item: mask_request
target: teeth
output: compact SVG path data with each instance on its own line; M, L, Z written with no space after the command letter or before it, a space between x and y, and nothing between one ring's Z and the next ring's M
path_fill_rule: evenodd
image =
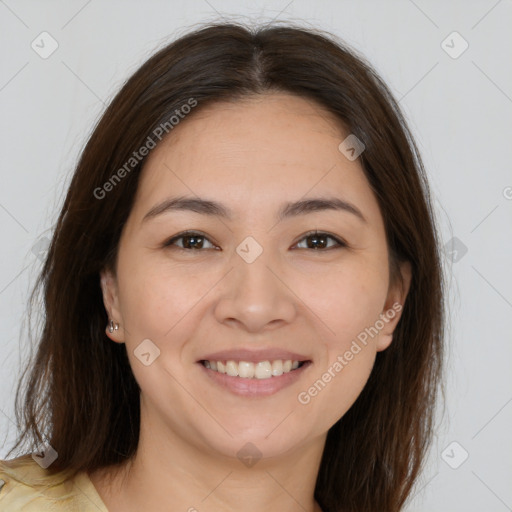
M243 378L267 379L273 376L276 377L296 369L299 367L299 361L286 360L262 361L256 363L244 361L239 361L230 360L226 361L204 361L203 363L206 368L235 377L236 376Z
M264 361L262 362L258 362L255 367L255 377L258 379L266 379L271 377L272 375L272 367L270 362L268 361Z
M238 368L238 364L234 361L227 361L226 366L226 373L230 376L238 376L239 373Z
M272 362L272 375L275 376L279 376L283 374L283 364L282 360L277 360Z
M239 376L243 378L253 378L255 374L255 368L253 363L241 361L238 365L239 369Z

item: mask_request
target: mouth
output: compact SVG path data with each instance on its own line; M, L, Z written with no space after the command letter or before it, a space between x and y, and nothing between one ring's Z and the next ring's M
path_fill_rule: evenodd
M303 361L287 359L276 359L274 360L253 361L235 360L203 360L199 361L204 367L220 374L225 374L231 377L237 377L243 379L256 379L261 380L275 378L292 372L302 367L311 361Z
M220 391L228 391L235 395L252 398L267 397L299 381L313 361L306 356L299 354L277 349L261 350L257 351L241 349L217 352L205 356L196 362L203 374L208 378L208 382L214 384Z

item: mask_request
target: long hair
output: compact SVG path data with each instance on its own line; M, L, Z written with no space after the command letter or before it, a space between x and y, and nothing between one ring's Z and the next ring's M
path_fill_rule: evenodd
M99 120L80 157L59 215L44 265L31 294L31 304L38 290L42 290L44 320L35 355L19 382L16 397L16 417L22 428L11 452L27 444L31 451L42 442L49 442L59 455L47 471L90 471L122 462L134 455L138 444L140 415L139 388L131 370L124 345L110 342L104 331L108 319L103 303L99 277L102 268L114 268L121 232L131 210L145 156L133 155L173 117L195 102L191 114L212 103L281 91L314 100L337 117L366 146L360 162L383 215L389 252L391 280L396 278L399 261L410 261L413 280L390 348L378 353L366 387L346 414L330 428L315 488L315 499L328 512L399 511L407 500L420 471L433 434L435 406L442 374L444 311L443 280L438 236L425 172L419 152L398 105L383 81L361 55L331 34L292 26L247 27L237 24L210 24L194 30L158 51L128 79ZM108 187L108 198L101 197Z

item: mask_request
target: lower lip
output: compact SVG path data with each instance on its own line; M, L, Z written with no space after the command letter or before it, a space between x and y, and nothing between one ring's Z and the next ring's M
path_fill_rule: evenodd
M310 360L298 368L289 372L276 377L272 377L264 379L233 377L207 368L201 363L197 363L206 374L212 381L228 390L234 394L241 396L252 397L263 397L272 395L286 387L291 385L300 379L307 368L311 365Z

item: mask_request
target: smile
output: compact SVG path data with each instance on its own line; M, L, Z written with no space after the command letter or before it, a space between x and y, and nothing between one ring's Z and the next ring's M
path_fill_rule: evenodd
M253 399L268 397L292 385L300 380L303 374L312 364L312 360L282 359L273 359L250 361L231 359L222 360L205 359L198 361L198 365L210 382L220 389L225 390L235 395Z
M268 360L255 362L230 360L224 361L203 360L201 362L206 368L222 374L226 374L232 377L237 377L245 379L269 379L273 377L278 377L297 369L303 365L305 361L289 360L284 360L278 359L271 361Z

